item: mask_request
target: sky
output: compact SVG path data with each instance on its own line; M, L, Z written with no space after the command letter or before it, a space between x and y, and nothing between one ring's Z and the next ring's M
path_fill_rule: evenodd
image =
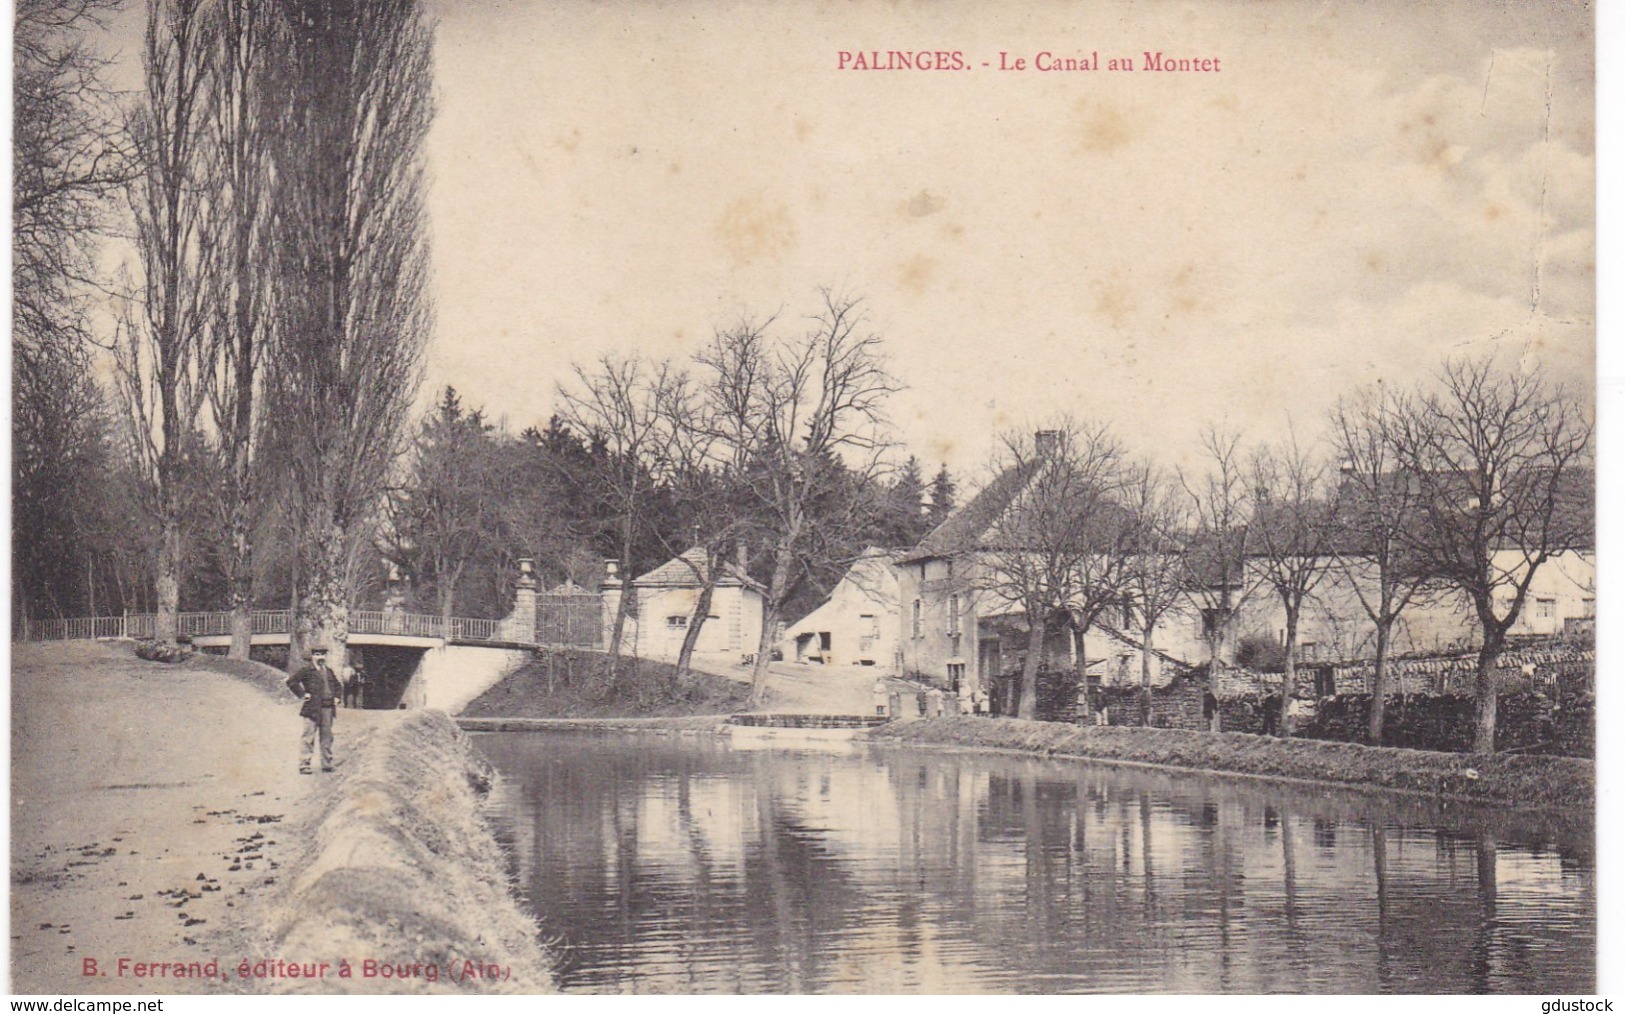
M1411 384L1452 354L1500 349L1510 367L1542 362L1560 379L1588 392L1594 385L1593 41L1590 14L1575 4L1219 2L967 3L453 3L436 3L438 112L429 147L438 336L428 353L424 400L447 383L517 428L546 420L569 365L608 353L684 357L741 316L777 313L787 335L799 332L823 285L860 297L902 383L890 413L905 450L971 477L983 472L1000 430L1035 428L1060 412L1109 421L1136 451L1187 462L1204 424L1222 421L1259 440L1280 437L1288 422L1312 437L1334 399L1370 382ZM967 71L843 71L840 52L958 50ZM1217 73L1146 71L1145 52L1219 61ZM1097 71L1041 72L1031 67L1041 50L1072 59L1100 54ZM1112 56L1131 61L1132 73L1105 69Z
M1108 421L1132 449L1172 465L1193 465L1202 428L1221 423L1255 440L1319 436L1329 406L1364 385L1422 381L1449 356L1498 350L1509 369L1541 364L1589 399L1594 389L1596 223L1592 14L1578 3L1151 0L794 3L427 0L436 22L436 118L429 140L431 238L438 323L418 401L426 408L447 384L515 429L546 422L573 364L608 354L688 358L720 327L776 313L782 334L799 335L824 285L860 299L903 387L889 407L899 450L976 483L985 478L1002 432L1035 430L1062 414ZM841 52L956 51L967 70L842 70ZM1217 72L1147 71L1145 53L1217 62ZM1075 60L1099 54L1099 70L1042 72L1032 66L1043 51ZM140 3L121 31L132 88Z

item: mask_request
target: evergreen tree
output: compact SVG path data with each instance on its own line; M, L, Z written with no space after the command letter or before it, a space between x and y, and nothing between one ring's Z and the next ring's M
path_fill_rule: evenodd
M955 508L956 485L944 462L932 482L930 489L930 498L926 518L928 530L940 525Z

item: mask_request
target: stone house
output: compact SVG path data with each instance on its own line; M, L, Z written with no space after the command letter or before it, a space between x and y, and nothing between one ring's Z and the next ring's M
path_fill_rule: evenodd
M929 534L915 548L899 556L896 563L901 624L897 667L901 675L922 679L955 691L967 682L973 690L990 690L997 676L1020 666L1029 647L1024 607L993 588L989 573L997 564L998 555L1021 551L993 544L995 530L1044 467L1042 455L1003 472ZM1064 631L1052 631L1044 641L1045 663L1051 667L1080 669L1101 678L1105 684L1140 681L1139 637L1133 633L1132 613L1119 607L1098 618L1081 641ZM1159 623L1153 637L1153 682L1161 686L1172 679L1186 657L1205 650L1197 612L1177 608Z
M891 671L897 662L900 619L897 572L892 564L897 553L872 546L864 551L816 609L787 628L780 644L785 661L809 663L882 666Z
M1309 663L1370 658L1374 653L1375 630L1359 599L1361 591L1371 600L1376 586L1375 574L1355 563L1346 566L1333 559L1303 610L1299 632L1299 661ZM1512 637L1559 634L1569 622L1595 618L1596 563L1594 550L1575 548L1557 554L1537 568L1521 612L1507 633ZM1394 626L1390 655L1443 654L1476 648L1482 633L1470 602L1458 590L1442 589L1423 593L1403 612ZM1284 643L1285 615L1279 601L1267 588L1255 587L1239 610L1234 624L1239 635L1263 635ZM1514 571L1523 558L1516 550L1497 553L1495 566ZM1498 603L1502 616L1510 604L1511 590L1506 588Z
M641 657L672 661L676 660L703 587L707 556L703 547L695 547L631 581L634 600L623 636L623 651ZM754 653L759 648L764 612L764 598L760 586L732 561L721 564L709 611L696 644L696 653L715 656L732 656L731 661ZM602 590L606 645L625 586L615 561L608 561L608 572Z
M987 572L990 554L1014 551L993 545L988 536L1039 472L1040 459L1003 472L912 549L896 557L900 622L897 671L954 689L967 680L975 688L988 688L996 675L1019 667L1027 650L1027 623L1022 606L988 589ZM1263 635L1284 644L1284 609L1262 581L1258 559L1244 559L1230 584L1236 605L1227 617L1202 608L1209 596L1195 595L1160 621L1153 637L1153 683L1163 686L1182 668L1207 662L1210 651L1208 633L1219 623L1220 662L1234 663L1237 644L1247 635ZM1356 595L1357 584L1370 588L1374 575L1334 564L1304 607L1299 630L1299 662L1307 664L1369 658L1373 650L1374 630ZM1508 633L1513 636L1557 633L1595 617L1595 556L1587 525L1570 526L1587 534L1537 569L1522 613ZM1138 629L1130 608L1116 607L1096 619L1081 646L1065 633L1050 633L1043 648L1049 666L1081 669L1108 686L1138 683L1141 671ZM1443 590L1418 598L1396 624L1390 655L1452 652L1474 647L1481 633L1471 608L1459 592ZM1511 549L1497 554L1496 566L1515 571L1523 554Z

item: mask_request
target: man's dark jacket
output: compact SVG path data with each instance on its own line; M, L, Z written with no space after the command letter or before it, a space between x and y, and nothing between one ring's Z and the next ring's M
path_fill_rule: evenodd
M307 664L287 680L286 685L296 696L309 695L309 699L303 702L300 712L302 717L318 719L321 707L335 708L338 688L338 678L329 668Z

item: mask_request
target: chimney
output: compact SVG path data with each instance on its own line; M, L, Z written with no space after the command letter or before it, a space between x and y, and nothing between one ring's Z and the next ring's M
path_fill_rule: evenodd
M1039 430L1035 432L1034 444L1037 454L1044 457L1053 457L1059 452L1062 434L1060 430Z

